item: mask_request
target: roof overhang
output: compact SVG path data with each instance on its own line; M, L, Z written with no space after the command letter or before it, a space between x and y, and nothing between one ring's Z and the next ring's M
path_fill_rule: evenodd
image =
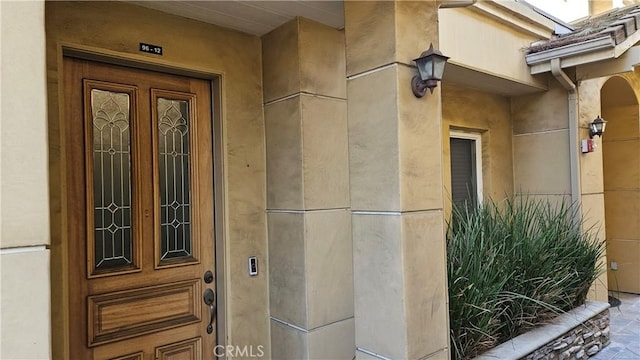
M493 0L489 1L478 1L468 8L484 16L487 16L512 28L517 29L522 32L531 35L540 39L548 39L550 34L554 31L554 22L543 16L530 7L514 1L498 1Z
M560 59L560 64L562 68L575 67L613 59L617 59L627 53L627 51L640 41L640 31L635 31L622 42L616 45L614 40L610 35L606 35L581 42L567 45L526 55L525 58L527 63L530 67L531 75L539 74L551 71L551 60L556 58ZM636 51L632 51L622 62L632 66L640 63L640 54Z
M443 78L443 83L451 83L489 93L496 94L508 97L526 95L548 90L546 86L524 82L518 79L511 78L507 78L499 74L491 73L481 69L473 68L466 64L460 64L453 60L448 61Z
M575 28L571 33L560 35L549 40L532 44L525 59L532 75L550 72L556 72L566 68L574 68L576 75L576 80L605 76L628 71L632 71L634 66L640 63L640 53L635 46L640 43L640 5L637 4L611 10L596 16L587 18L577 23Z
M590 79L633 71L634 67L640 64L640 46L634 46L615 59L608 59L601 61L587 63L576 67L576 71L575 75L577 80L585 80Z

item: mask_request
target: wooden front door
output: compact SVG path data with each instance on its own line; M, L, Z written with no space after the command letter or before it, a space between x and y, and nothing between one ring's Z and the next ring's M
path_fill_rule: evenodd
M67 182L67 222L69 352L72 359L213 359L216 336L215 315L214 213L211 102L211 84L205 80L111 65L72 58L64 58L65 121L63 146Z

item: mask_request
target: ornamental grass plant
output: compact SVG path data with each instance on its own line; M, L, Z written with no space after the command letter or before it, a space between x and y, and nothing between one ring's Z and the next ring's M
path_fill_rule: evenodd
M577 206L562 204L555 206L546 201L525 196L510 198L498 203L489 200L478 208L468 207L454 207L447 229L447 257L452 358L461 360L472 358L495 346L584 303L591 285L604 269L599 261L605 250L604 242L597 241L595 229L584 229L582 219L577 219Z

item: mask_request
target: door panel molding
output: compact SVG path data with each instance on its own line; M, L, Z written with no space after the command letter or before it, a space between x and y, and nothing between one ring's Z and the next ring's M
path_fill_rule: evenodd
M110 360L143 360L143 355L145 354L141 351L142 352L139 352L127 355L126 355L116 358Z
M201 288L199 279L195 279L176 283L88 296L88 324L95 324L88 329L89 346L95 346L168 329L200 321L201 307L200 294Z
M155 355L156 360L190 359L197 360L202 360L202 340L200 337L192 339L156 348Z

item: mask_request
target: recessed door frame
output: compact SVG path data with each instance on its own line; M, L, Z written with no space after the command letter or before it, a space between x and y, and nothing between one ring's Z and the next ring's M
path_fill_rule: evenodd
M76 44L60 43L57 50L58 93L56 99L50 98L58 103L60 134L64 134L67 124L65 120L64 107L63 57L71 57L144 70L150 70L164 73L208 80L211 84L212 126L213 132L212 136L214 195L214 224L215 234L214 245L217 301L217 310L216 327L217 335L216 344L222 346L226 345L227 330L226 281L225 201L224 167L222 109L223 75L178 64L169 63L138 55L118 52ZM51 255L58 258L51 260L51 283L52 289L51 303L52 313L61 311L63 323L52 322L52 343L63 344L65 357L70 359L69 348L68 300L69 294L68 277L69 273L68 238L66 222L68 214L66 176L61 174L62 187L61 202L61 212L62 224L59 244L52 244L52 247L59 246L56 252L54 248ZM67 139L59 139L61 162L64 163L65 146Z

